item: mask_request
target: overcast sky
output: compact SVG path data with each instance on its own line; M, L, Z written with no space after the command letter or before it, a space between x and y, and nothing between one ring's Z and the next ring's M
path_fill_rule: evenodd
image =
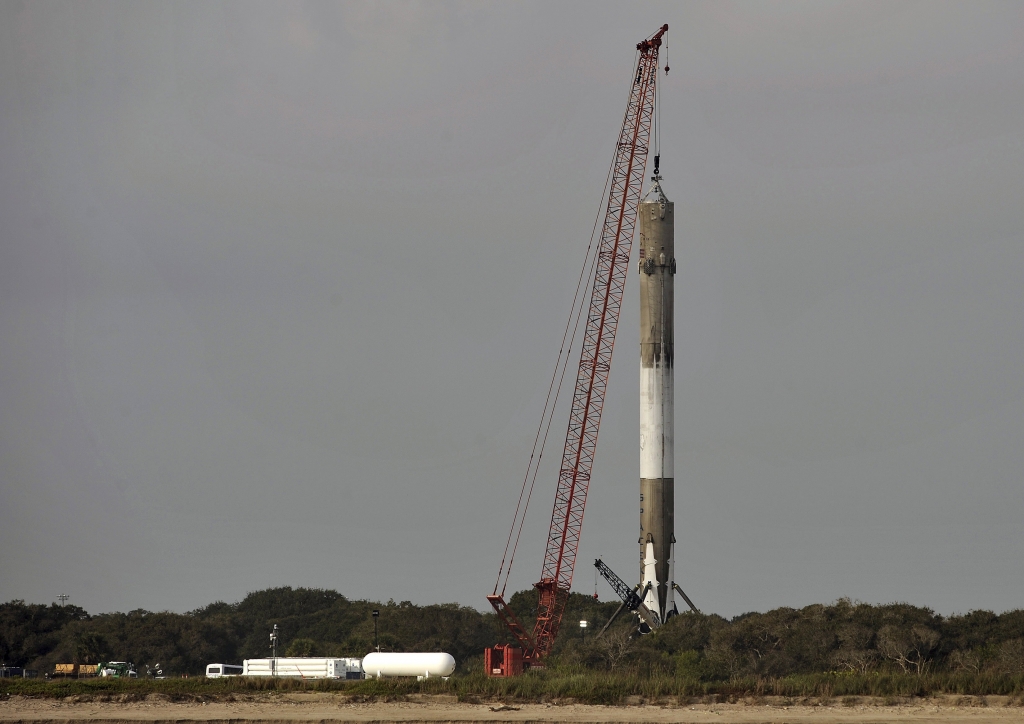
M37 2L0 2L0 600L54 601L59 592L92 612L141 608L183 611L277 585L333 588L352 598L486 606L626 101L636 43L668 22L670 74L663 83L663 185L676 206L676 576L699 608L724 615L835 600L906 601L946 613L1024 607L1024 404L1024 5L1018 2L354 3ZM638 575L638 283L630 274L573 589L593 593L592 559L601 555L628 581ZM537 581L567 414L560 411L510 586L525 589Z

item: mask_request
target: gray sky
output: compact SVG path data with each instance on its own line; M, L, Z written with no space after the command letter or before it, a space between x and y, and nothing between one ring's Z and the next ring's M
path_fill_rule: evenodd
M948 612L1024 606L1021 469L1024 462L1024 5L1015 2L563 3L33 3L0 2L0 598L48 602L64 591L88 610L189 609L273 585L330 587L350 597L487 605L557 346L624 108L636 41L670 23L662 140L666 192L677 204L676 446L678 578L701 609L726 614L851 597L872 602L903 600ZM638 303L630 276L574 588L593 592L592 559L600 554L627 579L635 577L638 485ZM538 578L566 415L561 413L511 583L525 589Z

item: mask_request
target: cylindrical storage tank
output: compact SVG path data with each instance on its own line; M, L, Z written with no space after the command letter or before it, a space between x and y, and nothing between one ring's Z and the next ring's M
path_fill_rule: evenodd
M455 670L456 662L450 654L442 652L417 653L413 652L393 653L371 652L363 658L362 669L369 678L415 676L425 678L450 676Z

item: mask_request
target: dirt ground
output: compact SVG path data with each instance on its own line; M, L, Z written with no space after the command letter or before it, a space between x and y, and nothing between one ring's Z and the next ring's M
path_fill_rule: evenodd
M1005 697L937 697L925 700L910 700L896 704L865 698L803 702L775 699L724 704L683 704L672 702L615 707L572 704L525 704L506 706L499 703L458 703L453 696L422 696L399 702L355 703L343 696L328 694L291 694L234 701L173 703L157 693L140 702L100 702L30 699L15 696L0 702L0 723L63 724L126 724L133 721L148 724L254 724L290 722L314 722L326 724L349 722L573 722L719 722L724 724L797 722L807 724L901 722L969 722L973 724L1024 722L1024 706Z

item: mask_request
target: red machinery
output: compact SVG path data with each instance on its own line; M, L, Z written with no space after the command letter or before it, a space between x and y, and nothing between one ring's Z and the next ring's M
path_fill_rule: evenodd
M649 38L637 44L638 55L631 91L611 170L610 190L597 254L577 376L540 581L535 585L540 594L536 620L532 634L528 633L503 598L505 590L498 592L505 563L504 558L493 594L486 597L521 648L503 644L484 651L486 672L493 676L510 676L520 673L524 667L539 667L555 641L570 591L605 396L619 314L621 308L655 108L655 97L659 52L667 24ZM520 516L518 507L512 530Z

